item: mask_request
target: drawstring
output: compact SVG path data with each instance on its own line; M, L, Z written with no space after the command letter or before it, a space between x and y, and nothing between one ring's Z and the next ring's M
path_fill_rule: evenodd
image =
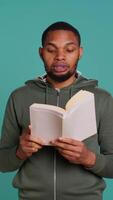
M73 95L73 85L72 85L69 91L69 100Z
M69 99L73 96L74 86L75 85L72 85L69 92L70 92L69 95ZM77 80L80 74L77 70L75 73L75 76L76 80Z
M48 104L48 85L46 83L45 94L45 104Z
M47 75L43 76L43 81L44 81L46 85L45 90L45 104L48 104L48 84L46 80L46 76Z

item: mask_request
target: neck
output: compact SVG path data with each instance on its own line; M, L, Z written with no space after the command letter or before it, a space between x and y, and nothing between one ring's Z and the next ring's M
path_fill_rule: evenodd
M70 77L70 78L65 81L61 82L58 82L52 79L48 76L47 77L47 82L49 82L51 84L53 88L56 88L60 89L68 86L72 84L76 79L75 74L74 75Z

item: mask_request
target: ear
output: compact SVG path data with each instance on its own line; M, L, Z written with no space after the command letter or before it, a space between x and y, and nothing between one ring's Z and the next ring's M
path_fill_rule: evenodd
M43 60L43 48L41 46L39 49L39 54L41 59Z
M80 47L79 52L79 60L83 54L83 49L84 48Z

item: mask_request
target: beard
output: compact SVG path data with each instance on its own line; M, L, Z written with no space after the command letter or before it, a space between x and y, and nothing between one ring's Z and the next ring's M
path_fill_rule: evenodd
M53 80L60 83L61 82L63 82L67 80L72 76L75 74L76 77L77 72L76 71L77 65L76 63L75 67L74 67L69 71L65 72L67 73L61 74L56 74L54 71L54 66L51 70L47 70L49 69L45 66L45 70L47 74L47 76L51 78Z
M48 71L50 72L47 72L47 76L48 76L53 80L57 82L62 82L68 80L71 76L75 74L75 71L73 71L73 73L68 72L68 73L61 75L57 75L52 72L53 71Z

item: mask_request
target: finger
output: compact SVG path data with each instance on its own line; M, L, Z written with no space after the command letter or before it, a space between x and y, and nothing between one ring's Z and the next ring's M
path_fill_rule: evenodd
M39 138L32 137L30 134L29 138L29 142L30 141L43 146L44 145L45 145L44 141L43 141Z
M23 130L21 136L20 137L20 141L29 141L30 136L31 132L28 126L27 128Z
M68 150L59 149L57 150L61 153L60 154L69 156L70 157L76 158L76 159L80 158L80 154L77 152L70 151Z
M58 139L57 140L53 142L53 146L54 145L61 147L65 149L69 149L73 151L82 152L85 147L85 144L83 142L72 140L74 139L64 138L65 139L60 138ZM66 141L69 139L69 142Z
M30 134L27 132L23 132L21 136L20 135L20 140L24 140L29 141L30 137Z
M41 149L42 147L43 146L36 143L29 141L24 141L26 142L22 142L21 145L24 149L24 147L32 148Z
M31 125L28 126L29 128L31 132Z
M25 147L21 150L25 151L23 152L27 154L28 153L33 153L38 151L40 149L33 147Z
M76 146L62 142L59 142L58 140L54 142L53 145L58 148L60 148L66 150L75 151L75 148Z
M73 157L67 155L62 153L61 155L66 159L71 162L74 161Z
M76 156L74 156L68 155L64 153L59 153L70 162L73 163L80 164L80 160L78 159L79 155L77 157L77 153Z
M68 156L74 156L76 154L71 151L62 149L58 149L58 151L62 154L64 154Z
M23 129L22 134L29 134L30 136L31 132L30 126L26 127L28 128Z
M83 142L73 139L69 138L63 138L61 137L57 139L57 141L62 142L68 144L75 145L79 145Z

